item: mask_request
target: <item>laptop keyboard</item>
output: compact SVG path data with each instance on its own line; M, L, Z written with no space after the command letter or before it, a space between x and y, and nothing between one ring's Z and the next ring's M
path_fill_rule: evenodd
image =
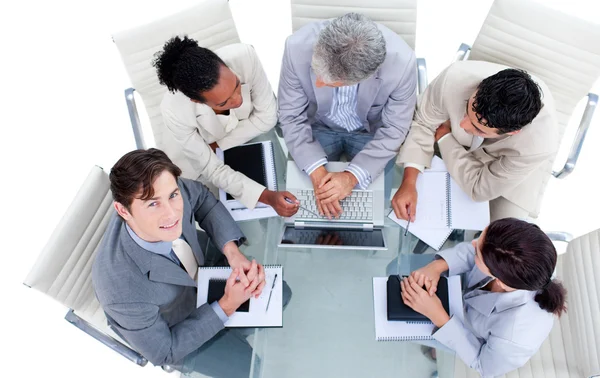
M351 195L339 202L343 211L340 217L332 220L361 221L368 223L373 223L373 191L352 191ZM302 190L298 190L296 194L297 199L300 201L300 205L310 211L300 208L296 215L296 219L308 219L329 220L323 216L318 216L319 212L316 203L316 198L313 190L307 189Z

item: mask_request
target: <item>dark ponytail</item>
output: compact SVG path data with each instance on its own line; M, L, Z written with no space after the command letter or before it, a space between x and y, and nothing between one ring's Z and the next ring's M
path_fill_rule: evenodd
M535 297L535 301L539 304L542 309L552 313L559 316L564 312L566 312L566 290L560 281L552 280L545 288L541 289Z
M492 222L487 228L481 248L481 253L484 263L488 268L491 274L510 287L521 290L538 291L534 299L543 310L560 316L566 309L566 289L559 281L551 280L557 261L557 254L552 242L548 237L537 225L513 218L506 218Z

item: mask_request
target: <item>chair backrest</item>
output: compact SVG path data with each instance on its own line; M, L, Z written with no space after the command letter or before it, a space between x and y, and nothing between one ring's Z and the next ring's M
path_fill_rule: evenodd
M600 272L600 229L593 232L577 238L570 242L566 253L560 256L557 274L562 281L568 292L567 299L568 310L561 320L562 331L565 344L564 348L571 356L573 363L584 378L600 374L600 280L598 280L598 272Z
M386 26L401 36L408 45L414 50L415 46L417 11L417 0L371 0L367 1L361 0L291 0L292 20L292 28L294 32L303 26L314 21L338 17L350 12L354 12L363 14L373 20Z
M105 328L106 319L97 300L92 286L91 273L92 266L97 249L113 212L112 200L108 176L101 168L96 166L91 171L68 209L51 236L24 282L28 286L44 293L77 312L81 316L99 328Z
M199 45L213 50L240 41L227 0L206 0L196 6L145 25L114 34L113 39L119 51L133 87L140 95L143 101L149 117L156 146L164 150L172 160L188 164L176 142L164 125L160 109L160 104L167 90L165 86L160 85L155 69L152 65L152 61L156 52L160 51L167 40L178 35L186 35L198 41ZM191 167L183 166L179 167L185 172L192 171Z
M588 92L600 75L600 26L550 8L538 1L528 0L495 0L481 29L472 47L469 59L487 61L523 69L544 81L554 98L557 111L561 139L576 105Z

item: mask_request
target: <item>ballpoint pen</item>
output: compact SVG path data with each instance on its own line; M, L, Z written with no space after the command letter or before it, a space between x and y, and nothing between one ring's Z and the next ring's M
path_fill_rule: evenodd
M298 208L304 209L304 210L309 212L318 217L322 217L322 216L306 208L299 204L296 204L300 207ZM294 204L294 202L290 199L286 197L284 197L286 202L291 203L289 204Z
M272 286L270 292L266 308L265 312L267 312L269 307L272 294L273 289L275 285L277 278L277 274L275 274Z
M406 236L408 232L410 223L411 223L410 218L410 208L407 209L408 215L408 219L407 226L405 230L404 236Z

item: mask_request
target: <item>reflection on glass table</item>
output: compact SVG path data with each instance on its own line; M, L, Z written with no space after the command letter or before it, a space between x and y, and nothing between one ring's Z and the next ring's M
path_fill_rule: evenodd
M232 347L230 354L226 346L221 353L206 354L228 368L243 365L245 369L238 369L239 376L256 378L313 377L395 377L430 378L436 373L444 377L451 377L454 367L454 353L440 349L435 352L437 360L420 344L408 341L379 342L375 340L372 278L398 274L405 275L431 261L435 252L411 234L404 236L404 229L386 218L382 233L387 248L366 247L345 249L343 245L348 238L338 231L317 233L306 236L286 232L283 218L270 218L239 223L242 230L248 237L248 245L242 247L244 253L264 264L282 264L284 277L292 292L291 299L283 313L283 328L247 329L233 337L232 345L243 339L244 348ZM184 365L185 377L227 376L220 372L206 369L202 365L208 361L199 350L187 357ZM395 166L385 172L386 202L388 207L391 188L398 187L402 176L400 169ZM464 239L464 232L455 232L443 247L449 247ZM283 186L285 178L280 169L286 165L281 154L277 163L279 183ZM251 348L251 359L246 356ZM310 242L302 241L303 236Z

